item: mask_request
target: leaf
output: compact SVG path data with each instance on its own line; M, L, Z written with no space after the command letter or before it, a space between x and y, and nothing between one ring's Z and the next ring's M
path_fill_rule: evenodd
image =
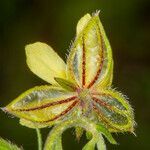
M83 17L77 27L81 30L82 28L82 31L78 31L81 33L76 35L77 36L71 48L70 54L68 58L67 63L68 77L70 77L70 80L75 80L77 84L78 83L80 87L84 87L89 88L93 86L93 85L98 86L106 86L111 85L112 79L113 64L111 48L109 44L108 40L106 36L102 25L99 19L98 14L98 12L94 15L90 18L88 14ZM79 27L83 25L83 27Z
M30 44L25 47L26 51L27 61L27 63L32 72L44 80L52 84L56 84L56 82L54 79L54 77L66 78L66 66L64 62L51 47L44 43L39 42L35 42L37 43Z
M97 150L106 150L106 144L105 146L104 140L101 134L100 133L99 138L96 145L97 146Z
M92 139L84 146L82 150L94 150L95 149L95 145L96 143L94 138Z
M36 87L29 90L24 93L17 98L4 108L2 109L22 119L37 123L43 124L44 126L50 123L52 124L60 120L66 115L69 114L77 103L78 102L76 98L76 96L74 92L69 92L59 87L49 86L39 86L41 87Z
M10 142L5 140L1 138L0 139L0 150L20 150L22 149L18 147Z
M101 133L107 138L109 142L113 144L117 144L117 143L114 138L113 138L111 134L108 130L108 129L105 128L102 124L98 124L97 126L97 130Z

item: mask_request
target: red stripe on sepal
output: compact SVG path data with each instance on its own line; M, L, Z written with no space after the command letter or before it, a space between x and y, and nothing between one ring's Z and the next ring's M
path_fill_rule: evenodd
M27 109L15 109L12 111L29 111L40 110L48 107L57 105L62 104L63 104L74 100L78 97L75 96L62 100L54 102L48 103L44 105L37 107L35 107Z

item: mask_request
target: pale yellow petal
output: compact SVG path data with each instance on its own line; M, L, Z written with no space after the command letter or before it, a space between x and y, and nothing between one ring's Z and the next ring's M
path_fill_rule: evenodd
M89 14L87 14L84 16L78 21L76 31L77 35L83 31L83 29L84 29L91 18L91 15Z
M38 76L44 80L52 84L56 84L56 82L54 79L54 77L66 78L66 65L64 62L58 55L51 47L44 43L39 42L35 42L37 43L30 44L25 47L27 60L27 63L31 71Z

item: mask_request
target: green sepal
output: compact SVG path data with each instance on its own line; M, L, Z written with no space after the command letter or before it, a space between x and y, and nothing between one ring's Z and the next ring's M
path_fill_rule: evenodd
M0 150L22 150L22 149L13 144L9 141L5 140L1 138L0 139Z
M95 149L96 141L93 139L95 138L92 139L84 146L82 150L94 150Z
M113 138L111 134L104 126L105 125L99 124L97 126L97 131L101 132L108 140L109 142L113 144L117 144L117 143L114 138Z
M97 148L97 150L106 150L106 146L103 138L101 134L99 135L99 139L96 144Z
M76 85L73 83L67 80L60 78L56 77L54 78L55 80L60 86L69 91L74 91L76 89Z

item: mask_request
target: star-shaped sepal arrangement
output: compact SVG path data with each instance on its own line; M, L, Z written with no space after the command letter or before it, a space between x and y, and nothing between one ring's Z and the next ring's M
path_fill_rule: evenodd
M127 98L119 92L111 88L113 73L113 61L111 48L99 18L99 14L98 12L92 15L87 14L79 20L76 30L76 37L71 47L66 63L55 53L51 47L46 44L39 42L27 45L26 48L27 64L32 72L52 85L38 86L25 92L13 101L7 106L3 108L3 110L20 118L20 123L28 127L35 128L41 128L50 126L54 126L47 139L45 146L45 150L62 150L61 137L62 133L68 128L75 127L76 136L79 140L84 130L85 130L90 141L84 146L83 150L93 150L97 145L97 149L102 150L106 148L103 140L102 133L112 144L116 144L116 142L111 135L112 132L134 132L134 120L133 111L127 100Z

